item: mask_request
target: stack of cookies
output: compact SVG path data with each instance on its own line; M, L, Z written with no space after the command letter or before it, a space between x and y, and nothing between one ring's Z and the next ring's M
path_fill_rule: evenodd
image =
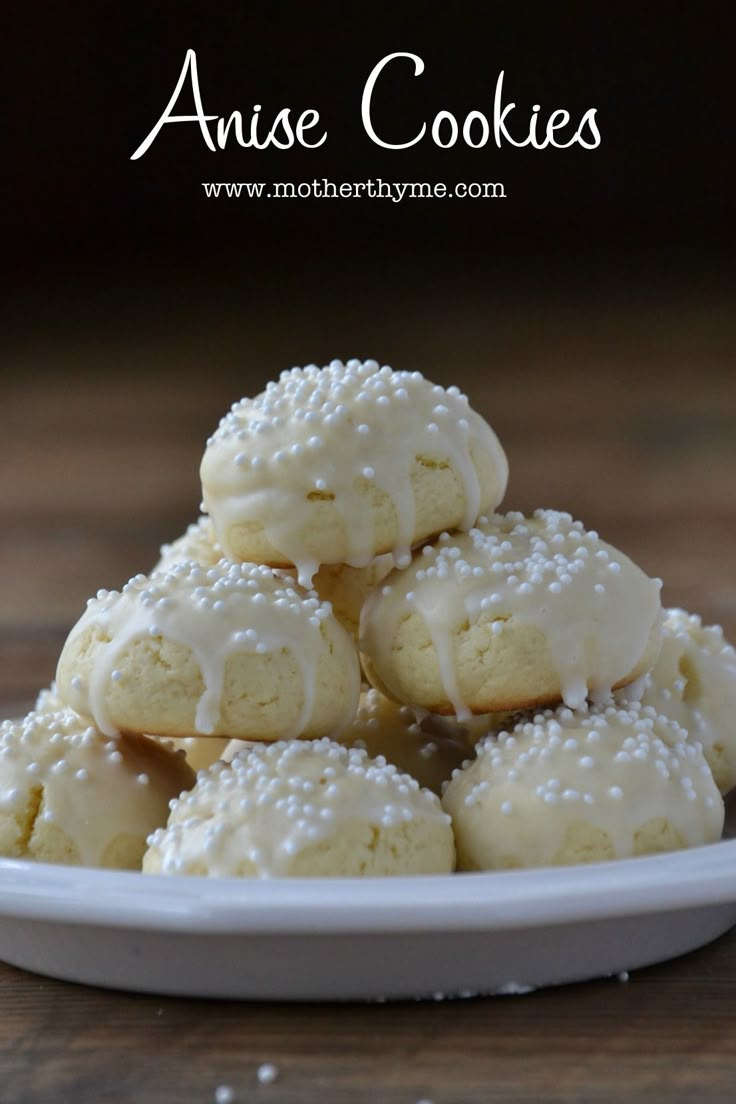
M99 592L70 634L59 661L56 684L22 723L5 722L0 738L0 853L58 861L141 868L147 873L258 877L436 873L587 862L705 844L721 837L724 793L736 783L736 734L728 722L736 695L736 656L718 629L660 603L660 582L566 513L540 508L531 516L498 512L507 485L508 463L495 433L455 387L444 389L413 373L353 360L286 371L259 396L236 403L207 443L201 468L204 515L168 546L152 572L134 577L120 592Z

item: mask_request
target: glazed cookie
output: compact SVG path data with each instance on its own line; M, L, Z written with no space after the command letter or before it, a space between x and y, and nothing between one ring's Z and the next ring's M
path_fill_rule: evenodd
M329 601L339 622L357 639L361 608L368 594L393 568L393 557L388 554L377 557L364 568L356 568L343 564L327 564L321 567L312 581L312 588L322 601ZM154 570L170 570L175 564L184 560L192 560L205 567L213 567L223 556L223 552L215 537L211 519L202 515L181 537L161 548L161 557ZM283 577L296 578L296 570L283 569L279 574Z
M5 721L0 727L0 854L7 857L28 858L48 862L122 869L139 869L149 833L166 822L170 800L194 784L195 777L183 756L144 736L127 736L111 741L67 709L56 713L30 713L23 721Z
M359 666L352 639L333 617L329 606L278 576L269 567L223 561L206 570L192 561L179 563L166 573L135 577L119 592L100 592L72 631L61 654L57 674L58 691L74 710L92 719L104 733L141 732L171 737L214 736L269 740L302 736L313 737L341 731L354 716L359 694Z
M454 846L449 817L443 813L438 798L381 759L371 760L363 751L346 748L324 739L312 742L294 741L252 747L229 764L219 763L199 775L195 789L173 804L167 827L153 833L143 864L144 873L253 877L292 876L352 876L450 873L454 866Z
M398 705L371 688L362 693L358 710L354 720L336 740L341 746L358 748L365 751L372 758L382 756L399 770L411 776L423 787L437 794L441 793L443 784L449 780L453 771L474 755L474 742L468 736L465 727L449 719L427 715L422 718L412 707ZM234 739L222 754L223 761L231 761L240 752L252 745ZM486 725L484 735L489 731Z
M720 626L704 627L700 618L679 609L666 610L663 628L663 643L658 661L646 679L641 701L676 721L687 730L691 739L699 742L721 792L725 794L736 785L736 729L733 724L736 713L736 650L725 640Z
M475 761L454 775L443 796L443 806L452 816L460 870L475 870L560 865L616 859L695 846L719 840L724 820L723 802L704 757L678 724L637 703L626 708L594 707L576 712L562 707L517 724L510 732L480 743Z
M407 561L412 546L447 528L470 529L480 513L494 510L503 497L509 472L505 455L493 431L455 386L446 389L432 384L417 372L396 372L373 361L336 361L321 369L313 365L286 371L258 397L237 402L208 442L201 467L204 506L213 520L218 539L230 558L298 568L300 582L309 586L320 564L368 565L378 554L391 553L397 565Z
M468 534L443 535L416 554L409 569L392 573L367 599L361 618L361 648L365 673L375 686L396 700L442 714L455 713L461 720L470 714L512 711L564 701L570 707L579 707L589 694L598 698L646 673L656 659L660 642L660 580L649 579L632 561L564 513L539 509L530 519L516 512L481 519Z

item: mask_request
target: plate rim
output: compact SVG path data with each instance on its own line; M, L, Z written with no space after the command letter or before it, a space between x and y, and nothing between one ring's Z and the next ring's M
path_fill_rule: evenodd
M592 864L523 870L406 877L241 879L154 875L48 864L16 859L0 859L0 919L198 934L255 934L378 933L497 930L528 928L732 904L736 905L736 838L681 851Z

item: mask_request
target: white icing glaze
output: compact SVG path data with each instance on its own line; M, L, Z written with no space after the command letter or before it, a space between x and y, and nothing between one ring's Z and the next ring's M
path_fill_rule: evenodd
M680 609L665 610L662 648L658 661L643 682L641 701L678 722L687 730L691 739L700 743L713 769L722 792L728 792L736 783L736 651L725 639L720 625L703 626L701 618ZM618 693L616 697L629 699L628 686Z
M33 712L20 722L4 721L0 727L0 813L23 818L31 802L32 791L42 791L37 816L60 829L72 841L84 866L99 866L107 847L120 835L143 838L166 820L169 800L194 784L195 777L182 756L145 737L121 737L115 740L108 739L69 710L41 714Z
M349 360L345 366L340 360L320 369L313 365L285 372L255 399L243 399L232 407L209 442L202 463L203 500L226 550L230 550L227 535L233 525L249 521L261 522L271 544L297 566L301 583L309 585L318 565L300 536L312 513L310 496L329 495L344 521L347 552L333 561L365 567L378 552L392 551L396 564L404 563L415 540L415 503L409 475L417 456L448 458L463 485L465 505L462 529L473 525L481 509L495 509L505 490L509 468L503 451L490 426L469 407L467 399L455 386L447 390L424 379L420 373L397 372L374 361ZM355 489L362 483L378 487L393 501L399 529L392 549L376 549L371 513ZM483 501L470 450L486 455L497 478L491 501Z
M608 834L616 858L631 856L635 850L635 833L651 822L665 818L688 846L718 840L723 827L724 805L700 748L687 741L687 734L679 725L646 706L633 703L624 708L592 706L575 712L563 706L521 719L510 731L480 742L476 760L463 771L456 771L442 801L465 838L471 854L515 858L523 865L548 865L563 846L568 829L579 822Z
M199 666L205 687L197 706L194 735L213 734L219 717L226 662L236 653L266 654L288 649L299 668L304 702L291 732L281 734L287 738L299 735L309 724L313 711L318 654L326 646L321 635L322 622L332 618L331 607L312 594L297 589L266 566L223 561L207 569L192 561L178 562L167 572L136 576L119 592L101 591L72 631L66 646L73 649L75 638L96 625L111 639L98 645L86 695L87 710L101 731L111 736L117 734L106 707L106 688L116 676L117 664L131 641L148 636L167 639L191 650ZM359 694L359 671L357 657L349 672L354 684L346 707L344 723L349 723ZM342 634L344 630L334 621L332 631Z
M462 721L471 714L459 691L452 638L463 623L493 622L493 631L502 632L506 619L538 628L546 638L552 663L559 675L563 701L573 709L583 704L590 690L594 698L605 699L614 684L632 671L645 652L659 614L661 580L651 580L626 557L565 513L539 509L530 519L517 512L483 518L466 534L442 534L437 541L425 546L408 570L392 574L368 599L361 617L361 649L369 656L387 687L391 688L391 645L401 618L414 612L424 621L436 652L444 692Z
M252 745L229 764L219 762L199 774L195 788L173 804L168 826L151 834L148 847L161 855L161 872L174 875L201 871L204 865L209 876L228 876L242 871L245 859L255 877L286 876L296 853L339 836L351 822L362 821L384 830L416 819L422 824L449 825L449 818L442 810L437 797L380 757L371 761L363 750L349 749L324 739ZM151 867L144 861L144 872Z

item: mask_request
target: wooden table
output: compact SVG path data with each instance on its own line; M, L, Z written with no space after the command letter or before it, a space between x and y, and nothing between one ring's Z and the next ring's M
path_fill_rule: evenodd
M51 680L60 645L88 595L153 565L161 542L178 534L198 513L197 468L203 441L229 403L291 363L342 355L375 355L465 388L507 445L512 476L506 505L526 509L545 504L568 509L665 581L664 601L700 612L736 638L736 394L733 376L733 326L729 300L723 292L561 296L549 287L537 296L500 298L491 305L472 293L435 305L379 297L367 331L359 302L329 317L323 308L271 308L213 300L192 310L184 297L156 320L132 294L124 318L101 303L61 310L39 327L20 315L10 335L3 373L3 434L0 443L0 704L6 716L29 706L39 688ZM272 1006L189 1001L110 993L54 982L0 966L4 1026L0 1037L0 1102L54 1101L200 1104L214 1100L216 1086L231 1085L237 1101L410 1104L479 1104L491 1101L732 1101L736 1095L736 933L684 959L633 974L628 984L604 981L516 998L386 1006ZM259 1085L256 1070L265 1061L279 1067L275 1083Z

